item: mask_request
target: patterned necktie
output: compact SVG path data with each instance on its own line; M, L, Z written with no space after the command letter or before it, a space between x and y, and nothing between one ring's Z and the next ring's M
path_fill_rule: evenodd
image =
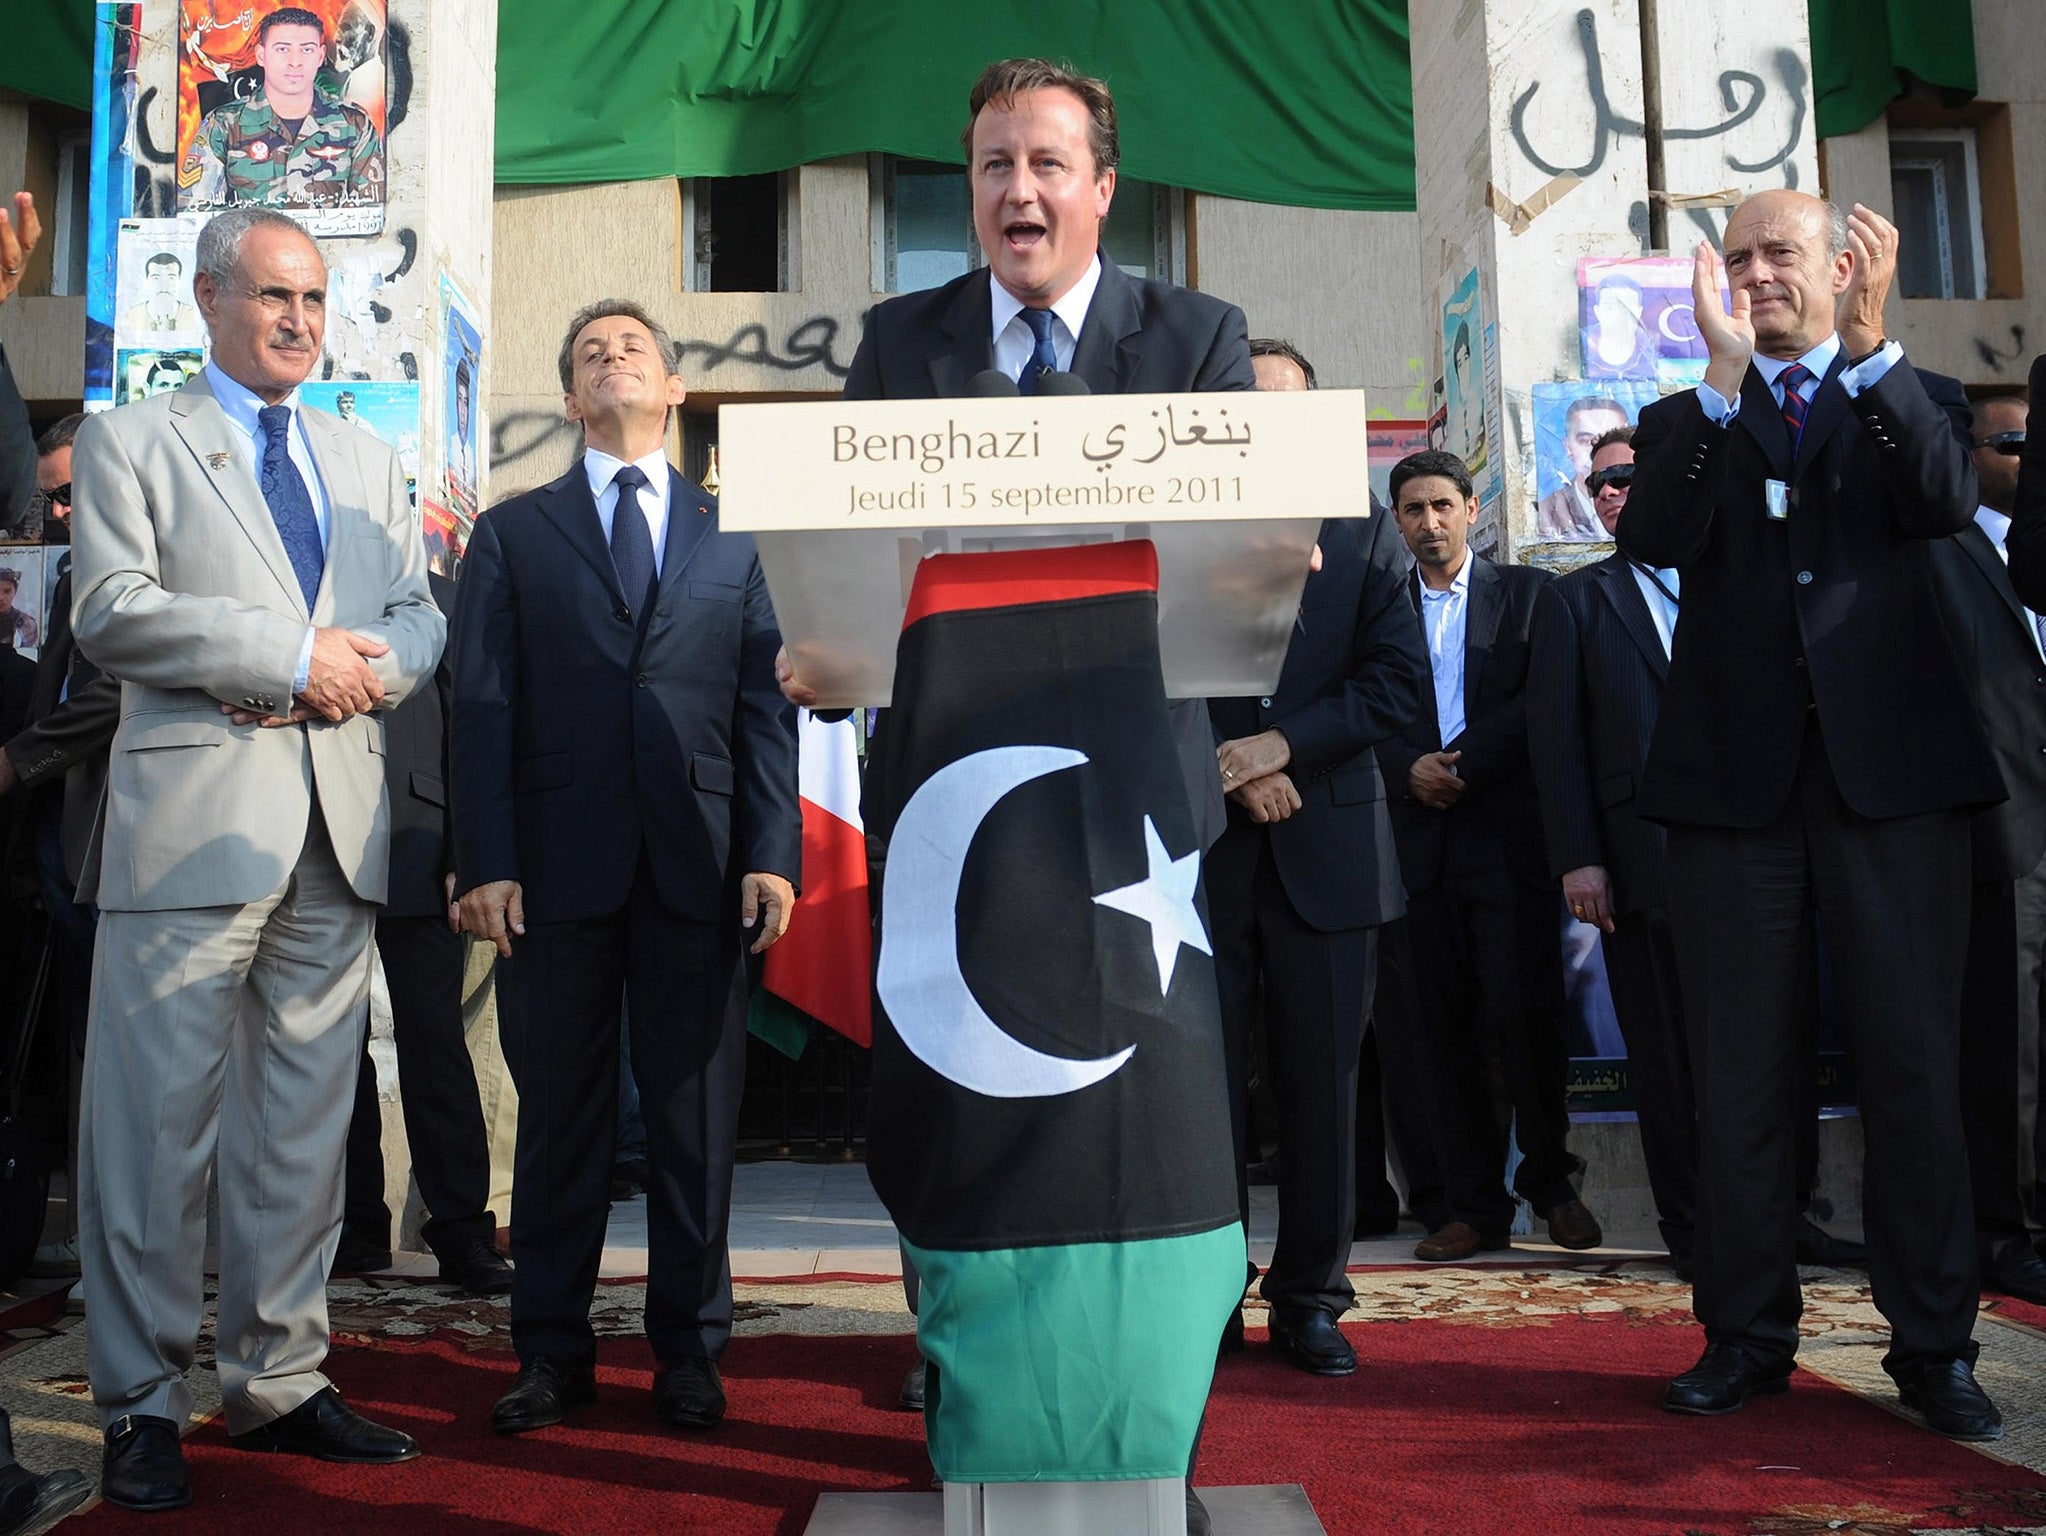
M636 610L642 609L650 598L655 578L654 550L650 529L639 502L638 489L649 484L646 474L636 466L628 464L617 472L612 483L619 493L613 514L610 547L613 561L629 606Z
M1025 307L1020 314L1034 336L1034 349L1018 380L1019 391L1023 394L1035 394L1041 374L1057 370L1056 350L1053 339L1053 315L1050 310Z
M309 613L314 609L324 567L324 550L314 505L305 480L289 454L290 408L282 404L259 409L258 419L266 439L260 467L260 486L290 563L300 585Z
M1790 434L1793 451L1797 450L1809 408L1800 392L1804 384L1815 376L1800 363L1793 363L1778 376L1782 391L1782 415Z
M2032 613L2032 622L2039 640L2042 656L2046 656L2046 616L2038 613Z

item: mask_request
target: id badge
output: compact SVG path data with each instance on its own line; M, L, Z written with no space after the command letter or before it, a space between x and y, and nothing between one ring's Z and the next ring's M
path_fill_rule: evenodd
M1790 488L1786 482L1774 478L1765 480L1765 504L1767 517L1774 521L1787 521L1790 511Z

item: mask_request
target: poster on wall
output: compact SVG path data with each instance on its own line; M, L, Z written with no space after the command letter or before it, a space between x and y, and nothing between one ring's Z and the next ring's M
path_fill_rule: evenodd
M253 203L289 212L317 237L372 236L383 229L386 198L387 0L305 0L301 5L269 0L180 0L177 147L179 211L207 212Z
M142 348L204 350L208 340L203 320L193 300L192 281L201 219L185 217L158 219L125 219L119 223L116 245L118 275L114 313L114 341L117 352Z
M10 647L22 656L35 657L41 645L47 600L45 573L46 546L27 543L0 543L0 647ZM55 553L65 553L60 546Z
M1693 261L1687 257L1664 256L1582 257L1578 264L1579 315L1584 377L1589 380L1641 380L1678 388L1702 381L1710 353L1696 324L1692 287Z
M1574 542L1602 541L1610 537L1596 515L1587 482L1593 445L1606 431L1637 423L1641 409L1660 395L1654 382L1604 380L1537 383L1532 390L1536 451L1537 539Z
M307 406L324 411L357 428L368 432L389 446L397 455L406 478L408 494L415 508L419 504L418 485L420 462L419 412L421 395L418 382L378 382L327 380L304 383L299 389L299 397Z
M198 348L144 348L117 350L114 404L123 405L176 390L203 370L205 354Z
M1428 424L1424 421L1372 420L1367 423L1368 474L1372 494L1381 507L1390 508L1389 479L1391 470L1401 459L1431 447Z
M472 525L445 506L429 500L421 508L421 525L430 569L453 579L465 548L467 532Z
M480 330L475 319L476 310L444 272L439 280L445 327L443 358L443 499L454 512L473 521L478 509L478 450L480 438Z
M89 196L83 399L87 409L106 409L114 400L117 245L117 228L134 210L135 109L140 48L141 5L130 3L100 4L95 11L91 178Z

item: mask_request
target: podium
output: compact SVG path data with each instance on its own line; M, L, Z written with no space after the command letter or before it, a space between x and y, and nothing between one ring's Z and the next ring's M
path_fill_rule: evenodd
M1166 694L1176 698L1269 694L1282 667L1322 519L1368 515L1366 415L1360 391L1315 393L971 399L724 406L719 425L722 526L754 535L795 672L826 708L888 705L893 697L896 650L917 569L926 558L1144 540L1156 550L1159 648ZM923 1532L966 1536L1185 1536L1185 1492L1180 1478L1140 1480L948 1482L940 1494L824 1495L808 1528L813 1536ZM1214 1491L1215 1529L1284 1535L1322 1531L1301 1490L1290 1487ZM1016 603L1037 601L1020 587Z

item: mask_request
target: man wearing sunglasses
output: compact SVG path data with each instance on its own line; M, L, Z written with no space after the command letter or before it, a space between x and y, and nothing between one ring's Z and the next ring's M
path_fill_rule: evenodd
M2007 395L1977 402L1970 439L1981 503L1973 524L1932 550L1936 589L2010 798L2003 804L1971 820L1972 889L1961 1037L1961 1091L1972 1184L1976 1243L1984 1288L2046 1304L2046 1267L2033 1246L2042 1203L2038 1102L2042 967L2046 962L2046 682L2046 621L2021 604L2006 568L2007 544L2026 435L2027 406L2022 399Z

